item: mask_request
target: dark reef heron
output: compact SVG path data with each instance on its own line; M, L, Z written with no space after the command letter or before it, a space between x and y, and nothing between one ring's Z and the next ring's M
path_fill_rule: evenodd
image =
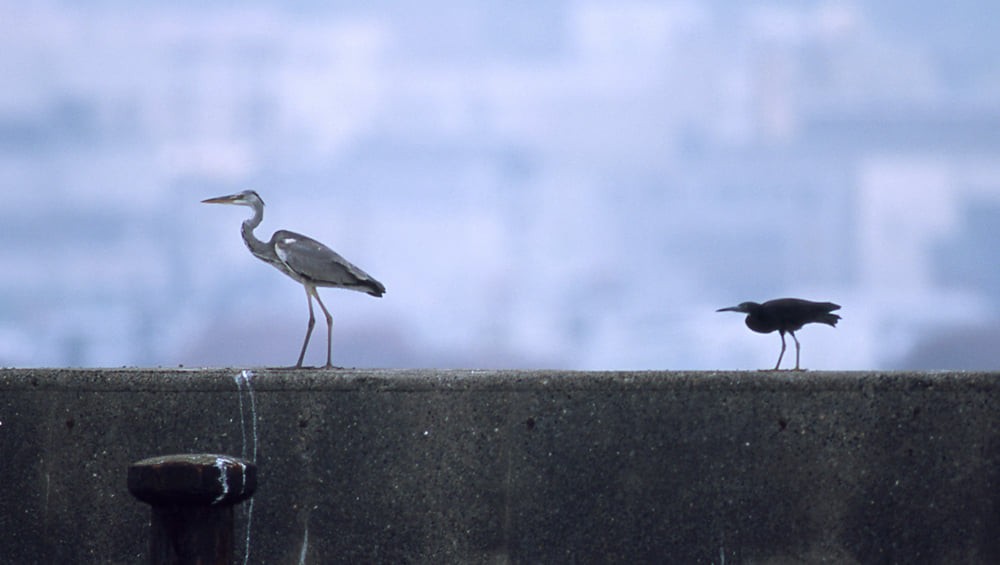
M722 308L716 312L732 311L748 314L744 322L753 332L768 333L778 330L782 341L781 353L773 370L778 370L786 348L784 336L786 332L792 336L796 346L796 363L795 370L800 370L799 363L800 344L794 333L808 323L823 323L835 327L840 315L830 313L841 306L831 302L816 302L793 298L782 298L765 302L761 304L754 302L744 302L734 307Z
M378 281L323 244L306 236L287 230L276 231L267 243L257 239L252 231L262 223L264 202L254 190L246 190L240 193L203 200L204 203L241 205L252 208L254 215L242 223L242 238L252 254L302 284L306 291L309 309L309 322L302 348L295 367L300 369L315 323L312 299L316 300L325 315L328 330L326 367L331 367L332 331L332 317L320 298L316 287L334 287L355 290L379 297L385 292L385 287Z

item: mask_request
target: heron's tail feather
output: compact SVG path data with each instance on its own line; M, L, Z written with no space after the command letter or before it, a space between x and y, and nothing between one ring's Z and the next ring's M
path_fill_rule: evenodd
M385 286L373 278L368 278L360 281L360 290L370 295L377 297L381 297L385 292Z

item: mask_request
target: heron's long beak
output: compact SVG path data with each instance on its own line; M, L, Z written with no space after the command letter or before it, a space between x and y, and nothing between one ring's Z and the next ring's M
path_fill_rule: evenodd
M726 312L730 311L735 312L742 312L742 310L740 310L738 306L732 306L734 307L730 307L722 308L715 311L718 312Z
M203 203L233 204L237 203L239 197L238 193L233 195L222 196L206 199L201 202Z

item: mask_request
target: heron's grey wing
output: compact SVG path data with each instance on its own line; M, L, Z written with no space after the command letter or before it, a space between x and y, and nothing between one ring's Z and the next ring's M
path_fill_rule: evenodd
M364 271L351 263L323 244L307 236L281 229L272 236L272 244L278 257L290 270L309 282L319 286L333 286L353 289L379 296L385 291L384 286Z

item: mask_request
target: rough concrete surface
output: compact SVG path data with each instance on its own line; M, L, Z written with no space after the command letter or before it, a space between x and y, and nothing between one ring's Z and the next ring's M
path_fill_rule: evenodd
M610 372L294 370L276 369L149 370L37 370L0 370L0 563L142 563L146 553L149 506L131 497L126 484L128 465L144 458L177 453L224 453L257 462L258 492L237 509L237 563L249 548L249 563L1000 563L1000 374L970 373Z

